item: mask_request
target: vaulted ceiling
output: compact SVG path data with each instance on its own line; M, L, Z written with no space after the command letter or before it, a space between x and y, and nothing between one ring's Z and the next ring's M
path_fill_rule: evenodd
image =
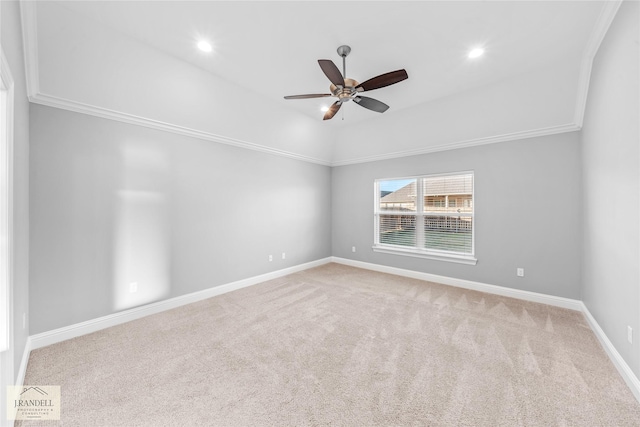
M320 163L338 165L580 129L592 58L620 3L607 1L471 1L357 2L125 1L22 2L30 98L34 102ZM282 99L285 94L328 93L329 82L318 66L317 59L331 59L342 69L336 48L345 43L353 48L347 60L347 76L362 81L384 72L405 68L410 79L366 94L392 106L382 115L349 103L330 121L322 121L321 106L331 104L331 98L292 101ZM195 47L201 38L211 42L214 51L206 55ZM470 48L483 46L486 54L473 60L467 57Z

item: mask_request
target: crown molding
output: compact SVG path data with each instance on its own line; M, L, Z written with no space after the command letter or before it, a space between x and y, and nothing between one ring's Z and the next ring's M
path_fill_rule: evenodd
M20 9L22 32L26 78L27 94L29 97L36 96L39 92L38 44L37 25L37 5L35 1L20 0Z
M551 135L581 130L581 127L573 123L569 123L556 126L536 129L473 139L456 142L447 143L424 148L400 151L339 161L332 162L331 166L341 166L385 160L418 155L484 145L495 143L511 141Z
M330 162L325 160L277 149L254 143L185 127L143 117L69 100L54 96L39 93L29 97L30 102L34 103L98 117L122 122L200 139L252 150L274 155L326 166L331 166Z
M258 144L211 133L134 115L45 94L41 92L39 82L37 15L37 2L26 0L20 0L20 6L25 67L28 98L30 102L38 104L122 122L210 141L252 150L274 155L326 166L332 166L330 161L303 155Z
M602 42L621 5L624 0L605 0L595 25L589 37L582 56L577 88L577 96L574 113L574 118L572 123L551 127L512 133L443 144L431 147L411 150L401 151L332 162L330 166L340 166L384 160L463 148L513 140L516 140L582 130L593 61Z
M574 121L580 128L582 127L585 113L591 73L594 59L601 44L606 34L622 3L622 0L609 0L604 2L600 13L598 17L585 47L582 57L580 72L578 83L577 94L574 117Z
M428 147L353 158L344 160L326 160L303 155L254 143L160 121L45 94L40 91L39 82L37 18L37 2L26 0L20 0L25 65L28 97L31 102L44 105L141 126L271 154L331 167L378 161L502 142L550 135L580 130L582 127L593 60L623 0L609 0L604 2L599 16L585 48L581 63L574 117L571 123L549 127L446 143Z
M298 154L224 136L172 124L116 111L40 93L29 97L30 102L93 116L187 136L279 156L331 167L378 161L457 149L550 135L581 130L580 127L573 123L500 135L442 144L430 147L382 154L339 161L328 161Z

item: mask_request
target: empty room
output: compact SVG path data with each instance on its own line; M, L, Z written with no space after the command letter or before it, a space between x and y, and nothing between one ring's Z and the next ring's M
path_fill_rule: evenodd
M640 4L637 0L541 1L113 1L1 0L0 5L0 233L0 426L640 426Z

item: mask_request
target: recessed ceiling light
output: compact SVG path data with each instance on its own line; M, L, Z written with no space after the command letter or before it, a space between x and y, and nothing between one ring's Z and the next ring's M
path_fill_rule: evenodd
M471 50L468 55L469 58L476 58L482 56L484 53L484 49L482 48L476 48L472 50Z
M197 47L202 51L207 52L211 52L212 50L212 45L208 42L204 40L202 40L198 42Z
M327 106L323 106L322 108L321 106L321 111L323 112L327 112L329 109L329 107Z

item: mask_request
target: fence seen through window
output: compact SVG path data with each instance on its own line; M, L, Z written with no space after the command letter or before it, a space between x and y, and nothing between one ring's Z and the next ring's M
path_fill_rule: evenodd
M414 178L380 180L376 181L376 209L375 213L376 227L376 245L388 245L423 251L436 251L472 255L474 250L473 233L473 172L456 174L423 176Z

